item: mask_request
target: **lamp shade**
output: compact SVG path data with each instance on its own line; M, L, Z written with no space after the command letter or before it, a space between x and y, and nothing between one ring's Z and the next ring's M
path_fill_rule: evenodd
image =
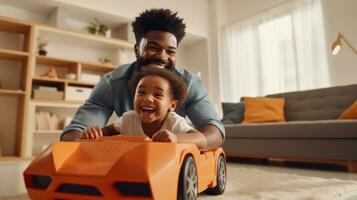
M332 53L333 55L337 55L341 48L341 46L342 45L339 44L335 45L332 49Z
M333 55L337 55L341 48L341 37L342 37L341 33L339 33L336 39L332 45L332 53Z
M333 42L332 47L332 53L333 55L337 55L340 50L342 46L342 40L346 43L349 48L357 55L357 51L347 39L340 33L339 33L335 41Z

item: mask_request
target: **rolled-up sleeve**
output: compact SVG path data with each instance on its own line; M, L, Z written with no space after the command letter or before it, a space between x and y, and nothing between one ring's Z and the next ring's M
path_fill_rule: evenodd
M86 129L86 127L93 126L98 126L103 127L107 122L107 121L113 112L113 99L109 82L111 77L107 73L96 85L93 90L89 98L76 112L71 122L63 131L61 135L61 139L66 132L75 130L78 131L82 131Z
M197 129L201 129L208 124L211 124L217 127L220 131L224 140L225 136L225 131L224 127L222 123L219 119L219 117L210 100L209 99L207 92L202 82L198 77L193 75L188 86L189 91L188 96L186 103L186 112L193 124Z

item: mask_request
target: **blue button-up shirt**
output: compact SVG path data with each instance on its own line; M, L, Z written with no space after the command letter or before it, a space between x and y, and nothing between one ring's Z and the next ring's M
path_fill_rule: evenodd
M134 63L121 66L104 75L94 88L88 100L79 108L70 124L63 131L61 138L66 132L74 130L82 132L89 126L97 126L104 127L114 111L119 118L124 112L134 109L134 100L132 92L129 88L128 83L134 72L137 67L136 61ZM184 69L178 68L175 67L173 71L180 76L186 82L188 89L188 93L187 98L183 104L174 111L184 118L187 115L192 122L196 129L200 129L208 124L212 124L218 128L224 138L225 133L223 125L219 118L208 97L206 89L204 87L200 78Z

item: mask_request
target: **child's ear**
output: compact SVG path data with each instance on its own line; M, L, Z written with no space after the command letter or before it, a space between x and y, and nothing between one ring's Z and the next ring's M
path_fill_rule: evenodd
M172 112L176 109L178 102L177 100L173 100L172 102L171 100L171 104L169 110L171 112Z

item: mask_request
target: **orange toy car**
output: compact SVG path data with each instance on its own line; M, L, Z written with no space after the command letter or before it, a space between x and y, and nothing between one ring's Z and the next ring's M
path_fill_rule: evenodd
M55 199L73 199L77 200L84 199L93 200L116 199L156 199L161 200L184 199L196 199L198 193L206 190L210 194L221 194L225 191L226 179L226 168L225 155L221 147L213 151L200 152L195 144L185 143L172 143L152 142L149 138L138 136L113 136L111 137L103 137L97 140L83 140L76 142L55 142L36 158L32 162L24 172L25 184L30 198L38 200Z

